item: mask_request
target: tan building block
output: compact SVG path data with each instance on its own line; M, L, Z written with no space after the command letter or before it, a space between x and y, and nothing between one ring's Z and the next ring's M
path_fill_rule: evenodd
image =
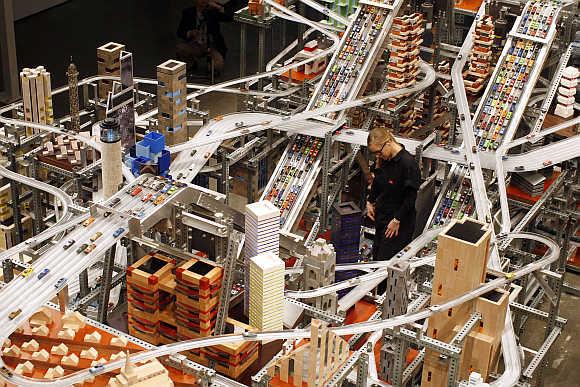
M3 342L2 347L5 348L10 347L12 344L11 340L8 338Z
M29 319L29 325L34 328L34 327L45 326L49 325L53 322L52 315L50 309L46 307L42 307L41 309L32 315Z
M123 359L127 357L126 356L125 352L121 351L117 352L119 353L112 354L110 357L111 362L112 361L123 358Z
M14 373L19 374L17 375L32 374L34 371L34 364L29 361L24 362L26 363L22 363L18 364L14 370Z
M33 360L45 362L49 360L50 354L45 349L41 349L40 351L32 353L31 358Z
M21 348L23 351L32 352L38 351L39 347L39 343L36 340L32 339L31 340L22 344Z
M124 347L127 345L128 341L128 339L124 337L120 336L122 337L115 337L111 338L110 343L111 346Z
M74 339L76 334L75 330L71 329L64 329L60 331L59 331L57 335L57 338L65 340L72 340Z
M45 325L39 325L41 326L34 327L31 331L32 335L44 337L48 336L50 331L48 327Z
M49 368L46 372L44 376L45 379L52 379L59 378L63 376L64 376L64 369L60 366L56 366L52 368Z
M85 317L77 311L73 312L68 312L64 314L61 320L62 324L62 329L71 329L75 331L75 332L82 328L86 327Z
M63 356L63 358L61 360L61 364L65 366L74 366L74 367L78 366L79 362L79 357L74 353L69 354L71 355Z
M16 345L10 345L12 346L3 349L3 355L5 356L16 357L20 357L21 353L21 349Z
M80 356L81 359L91 359L93 360L97 358L99 354L97 350L95 348L91 347L90 348L82 350Z
M98 331L95 331L90 334L86 334L84 337L84 341L88 343L94 343L98 344L101 342L102 336Z
M63 356L67 355L69 350L67 346L63 343L59 344L61 345L53 346L51 349L51 354Z
M108 360L104 358L100 358L99 360L93 360L91 363L91 367L100 365L104 364L108 362Z

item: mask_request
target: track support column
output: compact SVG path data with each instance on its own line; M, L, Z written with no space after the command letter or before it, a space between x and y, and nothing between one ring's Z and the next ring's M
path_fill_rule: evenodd
M111 287L111 282L113 270L115 255L115 244L111 248L106 251L103 264L103 270L102 275L97 317L97 321L104 324L107 322L107 314L108 310L109 298Z

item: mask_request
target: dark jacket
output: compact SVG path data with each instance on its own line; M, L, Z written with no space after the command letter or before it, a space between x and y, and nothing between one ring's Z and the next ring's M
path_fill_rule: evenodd
M225 58L227 50L225 42L220 29L220 22L225 22L233 20L233 9L226 5L223 13L213 9L206 9L203 14L207 27L207 38L208 46L217 50ZM177 36L183 40L187 40L187 32L191 30L199 29L197 22L197 11L196 7L191 7L183 10L181 19L177 31Z

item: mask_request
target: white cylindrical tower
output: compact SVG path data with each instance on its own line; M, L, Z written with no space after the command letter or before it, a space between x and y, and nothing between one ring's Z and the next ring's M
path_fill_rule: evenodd
M122 168L122 154L119 125L116 119L112 118L107 118L100 123L100 140L102 144L101 157L101 164L103 191L104 199L107 199L116 193L123 181Z

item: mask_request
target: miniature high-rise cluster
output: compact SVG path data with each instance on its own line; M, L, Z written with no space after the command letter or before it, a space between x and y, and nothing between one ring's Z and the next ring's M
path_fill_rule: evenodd
M169 60L157 66L157 76L158 84L157 89L158 107L159 111L158 120L158 129L165 137L165 141L167 145L172 145L184 142L188 139L186 101L187 103L186 72L186 63L175 60Z
M491 70L492 47L494 36L494 26L492 16L485 16L477 22L473 34L474 42L472 51L469 58L469 66L467 70L464 74L464 80L466 91L471 94L474 95L480 92L490 74Z
M396 17L393 22L390 34L388 72L388 91L411 86L415 83L417 75L419 74L419 48L423 40L422 35L424 31L423 24L423 16L419 13ZM414 123L415 117L413 104L409 103L399 114L399 125L401 132L409 129ZM387 108L390 110L394 109L398 102L400 97L388 99Z
M24 117L25 121L43 124L53 124L53 113L51 87L51 77L49 72L43 66L39 66L33 69L24 68L20 74L24 112ZM27 126L26 133L29 136L37 131Z
M564 118L571 117L574 113L575 94L577 89L579 72L577 68L570 66L564 69L558 90L557 105L554 114Z

